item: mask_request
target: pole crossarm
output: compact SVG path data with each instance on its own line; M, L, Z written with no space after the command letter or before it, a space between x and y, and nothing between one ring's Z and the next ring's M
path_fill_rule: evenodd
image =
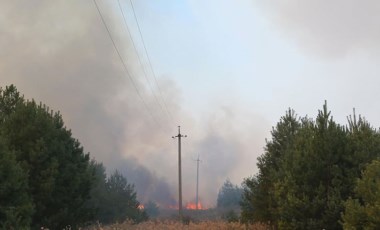
M182 135L180 132L180 126L178 126L178 135L174 136L171 137L174 139L176 138L187 137L187 135Z
M180 126L178 126L178 135L174 136L172 136L173 140L174 138L178 138L178 169L179 187L178 191L179 193L179 216L181 222L182 220L182 183L181 166L181 138L183 137L187 137L187 135L182 135L180 132Z

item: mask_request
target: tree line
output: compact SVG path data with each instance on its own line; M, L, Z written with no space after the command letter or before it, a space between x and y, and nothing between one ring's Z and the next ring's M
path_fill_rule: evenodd
M241 220L245 222L258 222L269 223L272 229L380 229L380 131L374 128L362 117L355 114L348 117L348 125L341 125L334 121L325 102L323 109L319 111L315 120L308 117L298 117L293 110L289 109L272 130L271 134L272 138L266 142L264 154L258 158L258 174L244 180L243 185L242 207Z
M89 153L85 153L79 141L72 137L71 131L65 127L61 114L53 111L43 104L38 104L33 100L27 100L19 93L13 84L0 89L0 229L39 229L44 226L53 229L62 229L68 226L74 229L92 222L108 223L125 220L127 218L137 222L147 219L146 213L138 208L140 204L137 200L133 185L129 184L124 176L116 171L107 178L103 164L90 159Z
M348 117L348 125L341 125L334 121L325 104L315 119L297 116L293 110L289 109L272 130L271 139L267 140L263 155L258 158L258 174L245 179L241 187L237 187L227 180L218 193L217 206L228 221L237 221L240 212L240 220L247 223L259 222L268 223L272 229L380 229L380 131L374 128L362 117L355 114ZM34 100L27 100L19 93L13 84L0 89L0 229L39 229L44 226L53 229L62 229L69 226L73 229L98 221L105 224L128 219L138 222L146 220L148 216L146 212L140 209L134 186L128 183L127 179L117 171L107 176L105 167L100 163L90 159L90 153L85 153L79 141L72 137L71 131L65 127L61 114L53 111L41 103L37 104ZM150 201L151 215L157 215L157 206Z

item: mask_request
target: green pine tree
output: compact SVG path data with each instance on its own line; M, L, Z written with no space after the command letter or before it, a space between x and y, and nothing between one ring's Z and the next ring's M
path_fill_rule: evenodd
M272 132L272 140L267 142L265 153L258 160L259 173L255 176L245 180L242 207L242 220L249 222L256 221L268 223L275 229L342 229L339 219L344 209L344 201L354 194L355 181L360 175L360 171L372 160L380 157L380 133L359 116L357 121L356 115L350 116L348 126L339 125L333 119L325 104L315 120L306 117L299 119L293 119L289 110Z
M269 223L275 227L277 226L279 218L277 201L275 193L275 182L281 178L283 178L285 175L282 169L282 161L287 151L291 146L301 124L299 119L293 110L289 109L286 113L280 120L276 126L271 130L272 139L267 141L264 154L258 158L257 166L259 169L259 173L252 177L246 179L243 183L243 194L241 206L242 210L241 217L243 222L253 222L253 221Z
M99 219L101 222L105 223L122 222L126 220L131 220L137 223L143 221L147 219L147 215L144 211L139 209L140 204L137 200L136 196L136 192L134 190L134 186L128 183L126 178L116 170L113 174L111 174L107 180L106 185L106 198L101 211L102 214Z
M342 220L343 228L348 230L361 229L366 229L371 230L380 229L380 160L375 160L370 164L368 165L362 173L361 178L357 181L355 189L355 198L348 199L345 203L345 210L342 216Z
M13 152L16 160L19 164L23 171L27 173L28 192L32 199L35 211L32 217L32 227L37 229L43 226L55 229L63 228L68 225L75 227L84 222L88 216L83 204L89 199L89 193L92 181L92 176L88 170L89 164L89 154L85 154L78 140L73 138L70 131L65 128L63 120L60 114L49 110L47 106L41 104L37 105L34 101L26 101L20 96L15 86L10 86L0 92L0 116L1 120L0 127L1 133L6 140L9 150Z
M17 161L16 161L14 153L8 150L3 138L0 135L0 229L29 229L33 212L33 207L31 198L28 193L28 187L27 174L22 169Z

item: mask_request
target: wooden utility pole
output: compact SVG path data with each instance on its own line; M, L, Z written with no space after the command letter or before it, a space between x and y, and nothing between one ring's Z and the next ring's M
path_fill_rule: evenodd
M198 211L198 204L199 202L198 197L198 193L199 177L199 161L200 163L199 154L198 157L196 161L197 161L197 174L196 189L196 211Z
M174 138L178 137L178 168L179 186L179 216L181 222L182 220L182 186L181 169L181 138L183 137L187 137L187 135L181 135L180 130L180 126L178 126L178 135L176 136L171 137Z

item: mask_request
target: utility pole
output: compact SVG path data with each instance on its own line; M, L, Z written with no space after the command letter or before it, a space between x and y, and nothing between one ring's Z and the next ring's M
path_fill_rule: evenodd
M196 188L196 211L198 211L198 202L199 204L198 197L198 193L199 177L199 161L200 163L199 154L198 157L196 161L197 161L197 173Z
M171 137L174 138L178 137L178 168L179 186L179 216L181 222L182 220L182 185L181 168L181 138L183 137L187 137L187 135L181 135L180 130L180 126L178 126L178 135L176 136Z

